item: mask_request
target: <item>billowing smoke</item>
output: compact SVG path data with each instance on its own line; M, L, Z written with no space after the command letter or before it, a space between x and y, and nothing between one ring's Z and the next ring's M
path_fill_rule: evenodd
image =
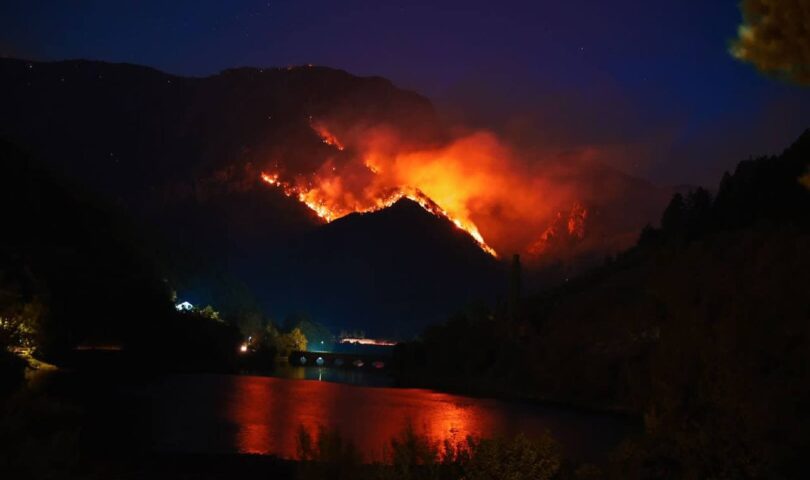
M569 158L557 165L547 162L526 161L528 152L517 152L489 131L460 132L437 145L414 145L393 130L382 127L350 127L313 121L312 128L326 145L331 146L331 152L315 172L264 171L264 182L284 189L285 193L301 200L328 222L353 212L367 212L382 208L403 197L416 201L431 212L445 216L471 235L486 251L543 253L546 249L536 243L563 236L584 237L586 212L581 203L581 192L572 179L573 171L582 168Z
M764 73L781 77L802 85L810 85L810 3L806 0L743 0L741 4L744 22L739 29L739 36L731 45L731 54L737 58L751 63Z

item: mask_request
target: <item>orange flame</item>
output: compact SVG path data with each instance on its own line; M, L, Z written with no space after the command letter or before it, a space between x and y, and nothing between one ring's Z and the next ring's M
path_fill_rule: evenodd
M343 151L345 148L335 135L332 134L323 124L316 122L313 123L310 116L310 126L318 135L323 143L334 147L340 151Z
M446 218L458 228L468 233L477 244L485 251L494 257L498 256L496 251L486 243L475 225L453 217L418 189L404 189L392 192L385 196L376 199L372 205L365 207L356 207L352 209L332 207L322 197L321 187L317 187L306 190L289 183L281 181L277 173L270 174L263 172L260 178L268 184L279 187L286 196L296 198L312 210L321 218L328 223L351 213L368 213L381 210L392 205L401 199L406 198L413 201L432 214L437 216Z
M589 212L579 203L574 203L569 213L565 216L562 212L558 212L555 219L531 245L527 249L527 253L533 256L539 256L546 253L550 249L561 242L567 240L582 240L585 236L585 222Z
M327 223L349 214L373 212L389 206L404 197L412 200L434 215L445 218L470 235L479 247L494 257L498 256L495 248L521 250L538 238L535 232L547 230L549 236L561 229L578 238L584 236L587 211L577 203L561 225L556 224L563 214L558 212L562 205L572 205L575 201L567 172L535 171L532 161L523 161L489 132L475 132L438 146L411 145L388 129L348 128L337 135L322 122L310 119L310 128L321 142L334 148L314 172L294 172L277 168L265 170L260 176L263 181L305 204Z
M581 239L585 237L585 222L587 218L588 212L581 204L575 203L572 208L568 218L567 227L569 236Z

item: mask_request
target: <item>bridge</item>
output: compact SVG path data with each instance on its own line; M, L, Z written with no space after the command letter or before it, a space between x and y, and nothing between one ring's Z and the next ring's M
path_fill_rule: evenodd
M296 366L310 366L334 368L359 369L385 369L389 360L385 355L374 355L354 353L337 353L325 352L295 351L289 355L289 364Z

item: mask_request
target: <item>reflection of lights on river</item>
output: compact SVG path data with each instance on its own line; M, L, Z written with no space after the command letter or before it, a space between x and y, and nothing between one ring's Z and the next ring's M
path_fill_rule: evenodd
M235 437L239 452L246 453L274 454L287 458L296 458L299 428L304 427L316 439L320 425L330 431L336 430L347 440L353 442L368 461L384 460L384 448L391 440L400 436L409 423L417 435L425 435L435 442L449 440L452 444L463 442L467 435L480 436L491 436L504 421L499 418L503 413L486 407L488 401L461 397L416 389L401 389L353 387L328 382L330 371L316 367L318 375L306 376L317 381L296 381L257 377L238 377L234 380L235 386L227 412L228 421L237 427ZM303 373L305 368L298 368L293 371Z
M271 411L272 395L264 384L255 382L238 382L236 395L239 400L232 412L238 426L236 437L240 452L252 454L270 454L271 436L271 423L268 418Z

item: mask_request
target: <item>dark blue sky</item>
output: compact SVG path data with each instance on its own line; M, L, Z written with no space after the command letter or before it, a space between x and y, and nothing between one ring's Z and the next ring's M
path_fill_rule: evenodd
M750 66L735 61L727 54L728 41L735 36L740 17L736 0L630 0L440 1L230 0L50 1L6 0L0 4L0 54L38 59L84 58L145 64L176 74L207 75L232 66L272 66L309 63L342 68L361 75L380 75L429 96L447 117L500 130L516 130L559 148L597 147L606 162L661 183L715 183L722 171L748 156L778 152L810 125L810 91L761 76Z

